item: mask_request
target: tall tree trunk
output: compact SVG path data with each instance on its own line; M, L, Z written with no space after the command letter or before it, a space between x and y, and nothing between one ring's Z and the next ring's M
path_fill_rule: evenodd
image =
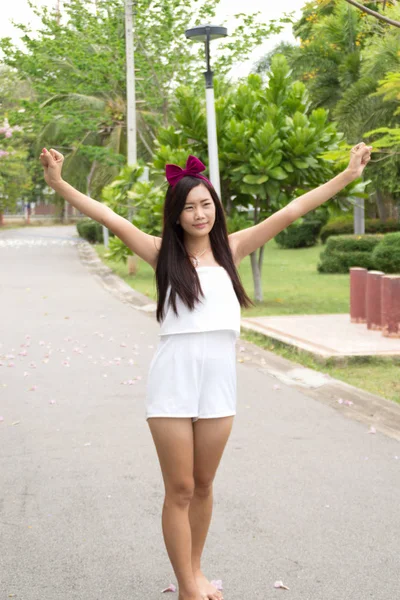
M376 192L376 204L378 212L379 217L382 221L386 221L387 217L386 209L384 201L384 198L381 190L377 189Z
M91 166L90 171L87 177L87 193L90 198L91 196L91 184L94 172L97 165L97 161L95 160L94 160Z
M259 249L259 255L257 260L257 251L250 254L253 278L254 290L254 295L256 302L261 302L263 299L262 285L261 281L262 269L262 262L263 258L264 246ZM254 204L254 215L253 220L256 225L258 222L258 218L260 207L260 199L255 197Z
M263 302L262 277L262 268L264 251L265 245L262 245L258 251L258 259L257 256L257 251L250 254L253 278L254 288L254 297L257 302Z

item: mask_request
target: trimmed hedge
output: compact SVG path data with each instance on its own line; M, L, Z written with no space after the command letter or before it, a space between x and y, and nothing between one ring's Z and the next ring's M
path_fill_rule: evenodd
M400 233L391 233L386 235L374 250L372 254L372 259L375 269L380 270L386 273L400 273Z
M331 221L322 228L320 235L322 243L325 243L330 236L353 234L354 226L352 219L351 221L347 218L339 218ZM373 234L393 232L400 231L400 222L395 219L388 219L384 222L379 219L365 219L365 230L366 234Z
M91 243L103 243L103 236L102 225L96 221L89 218L84 218L79 220L76 225L78 233L81 237L85 239ZM113 232L109 231L109 236L112 237L114 236Z
M319 273L347 273L351 267L361 267L369 269L375 268L372 256L374 251L377 246L383 239L384 235L368 235L360 236L356 235L346 236L343 235L339 236L333 236L329 238L325 249L320 255L320 262L317 267Z

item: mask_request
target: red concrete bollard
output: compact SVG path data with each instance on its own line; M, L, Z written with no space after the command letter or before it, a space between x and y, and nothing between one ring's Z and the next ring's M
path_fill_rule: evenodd
M385 275L382 279L382 335L385 337L389 337L400 338L400 275Z
M366 287L368 270L364 268L352 267L350 270L350 315L352 323L366 323Z
M366 314L367 328L370 330L378 330L382 329L381 299L381 280L384 273L380 271L369 271L367 275L366 296Z

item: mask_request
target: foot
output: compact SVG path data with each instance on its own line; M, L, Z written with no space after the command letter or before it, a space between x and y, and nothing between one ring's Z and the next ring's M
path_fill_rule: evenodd
M196 581L197 586L201 595L205 600L209 599L210 600L224 600L223 597L222 592L209 582L202 572L200 570L194 574Z

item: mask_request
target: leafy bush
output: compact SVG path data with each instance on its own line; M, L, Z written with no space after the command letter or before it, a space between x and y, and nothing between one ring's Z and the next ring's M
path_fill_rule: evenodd
M348 218L339 218L331 221L322 228L321 233L321 240L324 244L330 236L352 234L354 230L353 220L350 221ZM388 219L384 222L379 219L365 219L365 230L366 234L373 234L400 231L400 223L395 219Z
M296 248L313 246L317 243L321 228L328 222L329 214L327 207L321 206L315 210L311 211L293 223L274 237L278 245L283 248ZM301 195L306 191L298 189L295 195Z
M386 273L400 273L400 233L391 233L386 235L382 241L376 246L372 254L372 258L375 269L380 270Z
M91 243L103 243L103 234L102 225L96 221L86 217L79 220L76 224L77 230L79 235ZM109 231L110 238L114 237L114 233L111 231Z
M109 258L113 260L126 262L129 255L133 256L133 251L129 247L124 244L120 238L116 237L109 240L109 248L105 254L105 258Z
M102 242L103 240L102 230L102 226L96 221L89 218L83 218L76 223L77 230L79 235L91 243Z
M253 226L254 222L247 217L247 212L243 213L236 211L230 216L227 216L226 218L228 234Z
M300 223L297 222L292 224L284 230L279 233L274 237L278 245L283 248L292 248L309 247L314 246L317 242L322 225L321 221L304 221Z
M372 255L375 248L383 239L383 235L367 235L363 236L353 235L351 236L333 236L329 238L325 249L320 256L320 262L317 267L319 273L347 273L351 267L361 267L373 270L374 266Z
M127 219L129 218L129 206L133 211L132 223L139 229L150 235L160 236L162 232L162 222L165 191L161 186L156 187L153 182L140 181L137 179L143 175L143 168L136 166L130 167L124 167L114 181L103 189L103 200L114 212ZM114 260L126 262L128 256L135 253L119 239L110 240L109 248L105 256Z

